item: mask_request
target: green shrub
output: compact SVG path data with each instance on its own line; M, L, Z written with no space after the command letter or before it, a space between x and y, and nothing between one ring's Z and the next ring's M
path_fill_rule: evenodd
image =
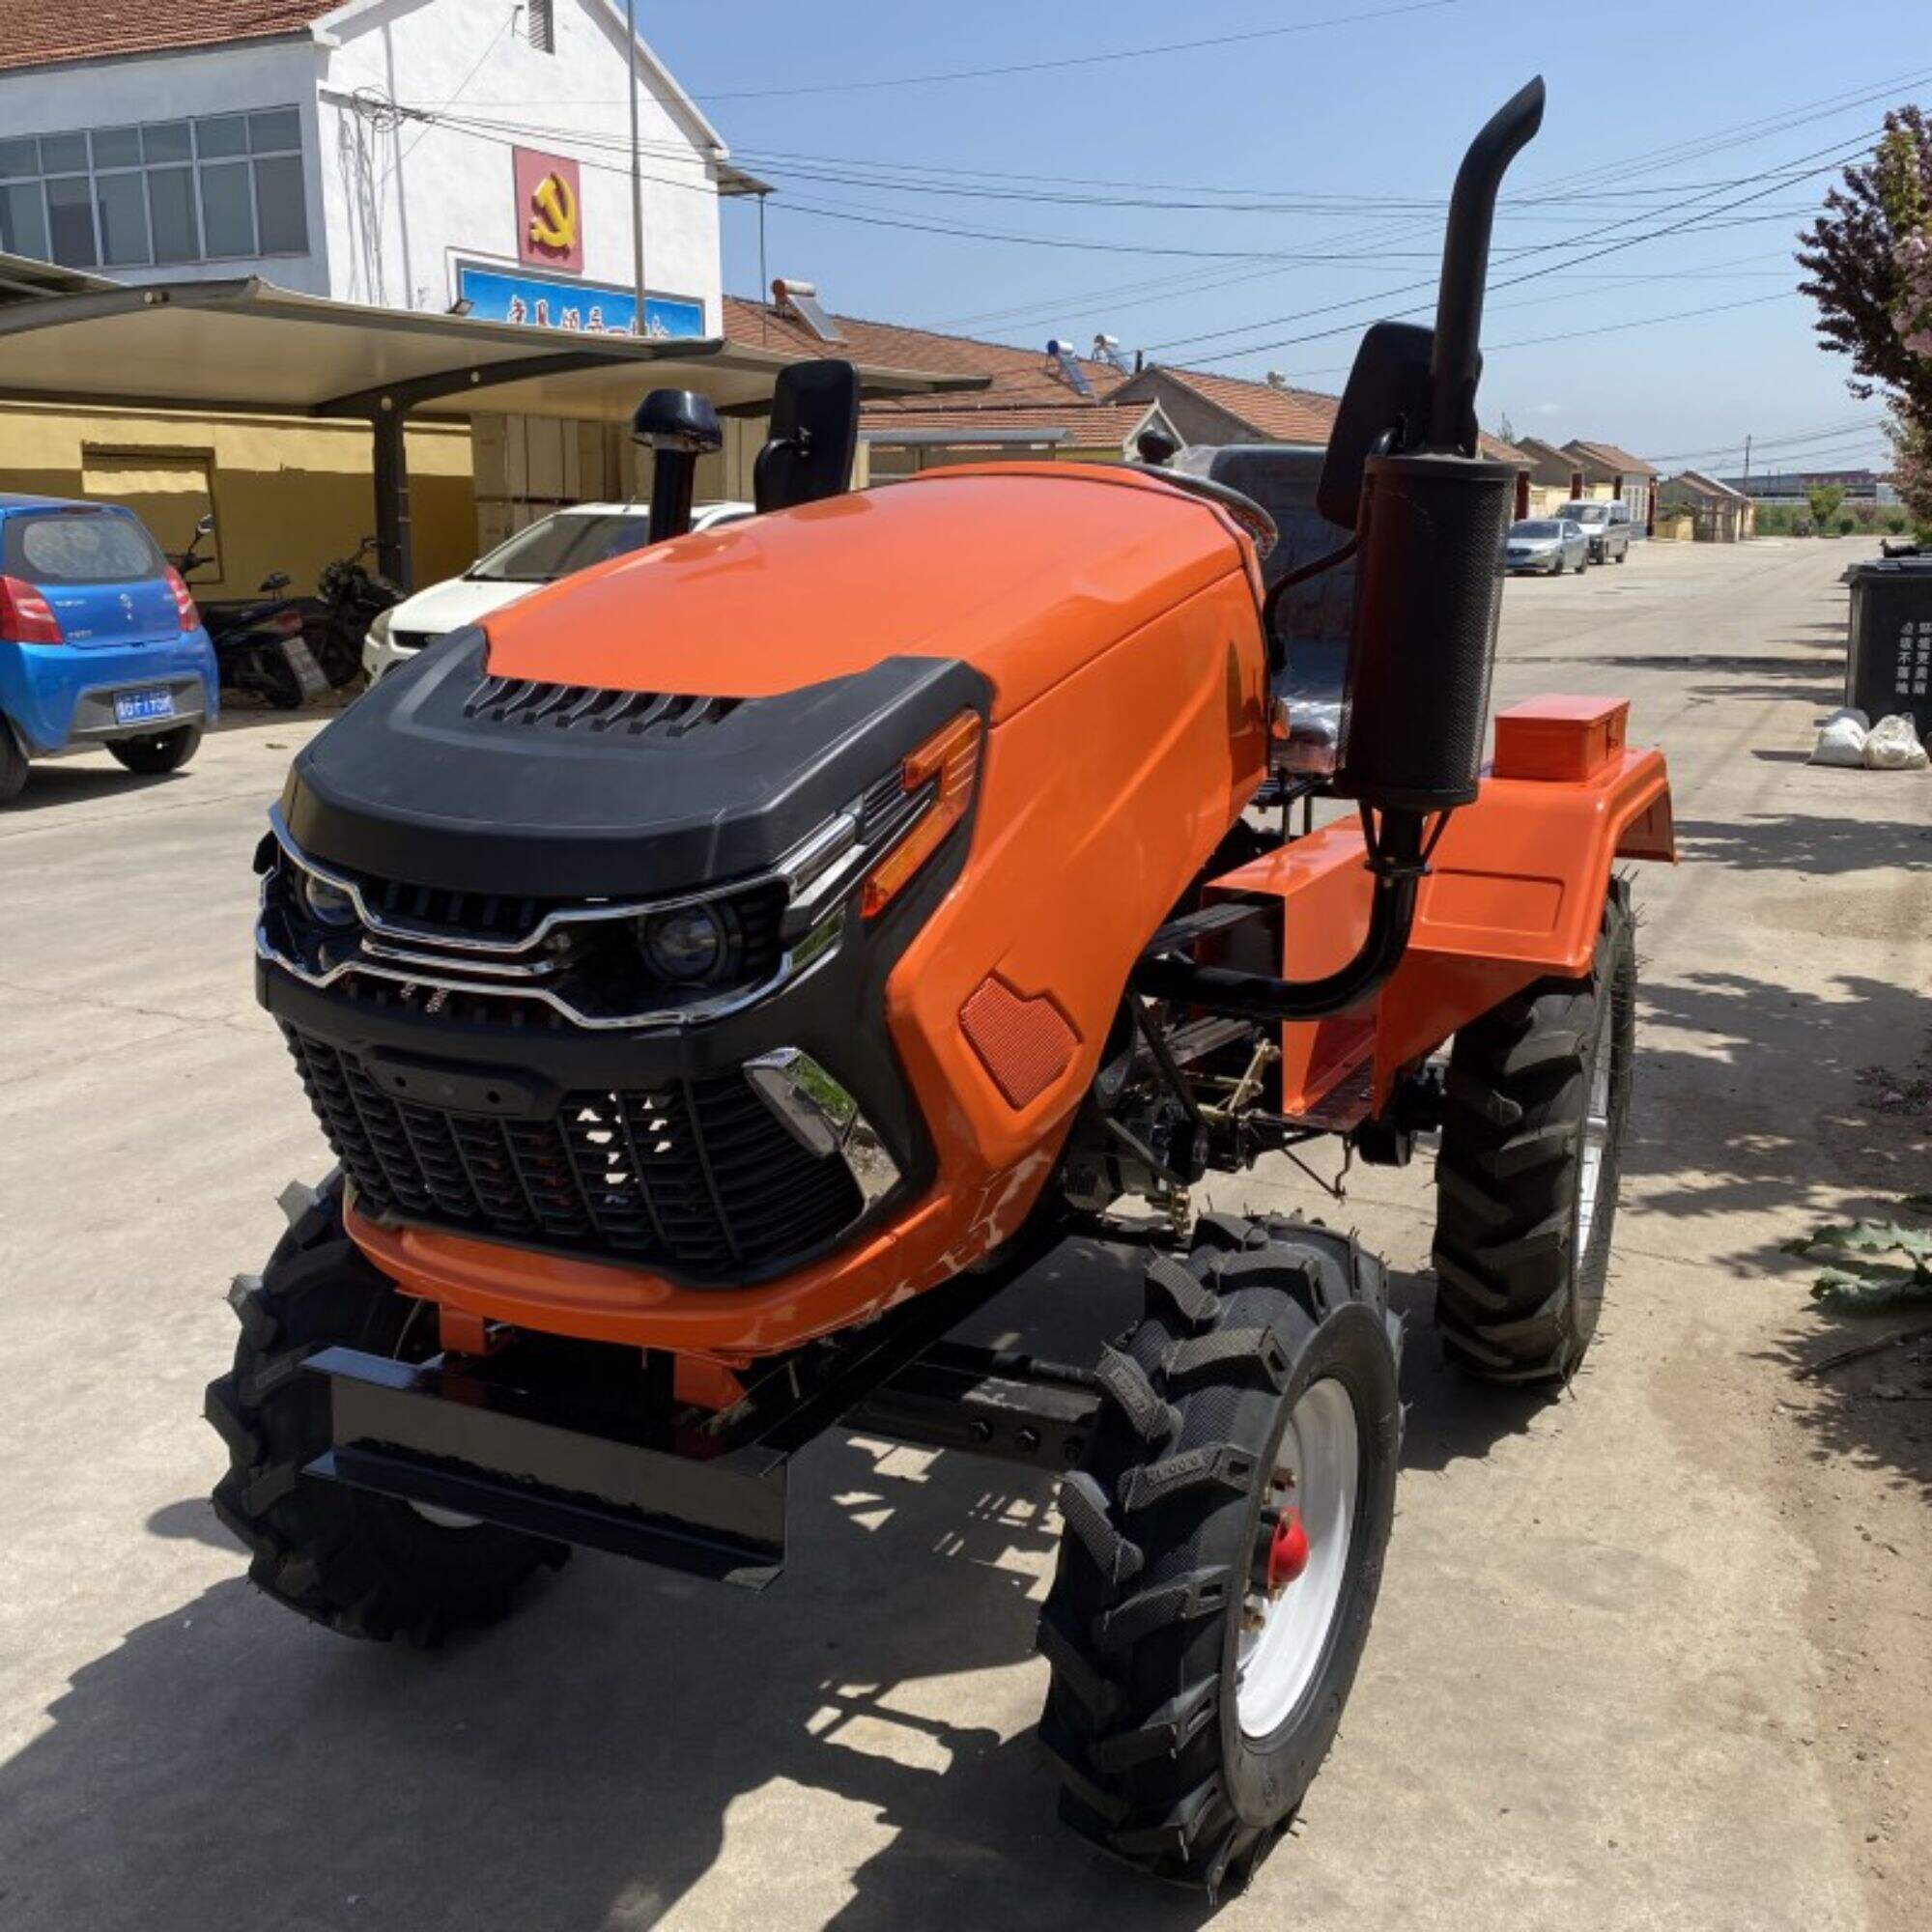
M1902 514L1893 513L1885 518L1885 527L1888 533L1895 535L1903 533L1908 527L1908 521Z
M1809 538L1815 534L1815 528L1811 522L1805 519L1801 518L1793 521L1789 527L1789 532L1793 537Z
M1840 518L1838 524L1838 530L1841 535L1850 535L1858 528L1858 521L1855 517L1847 515Z

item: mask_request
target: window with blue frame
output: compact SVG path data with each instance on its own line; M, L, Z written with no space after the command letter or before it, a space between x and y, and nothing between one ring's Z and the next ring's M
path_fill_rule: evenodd
M0 139L0 250L87 270L309 252L299 109L288 106L143 125Z

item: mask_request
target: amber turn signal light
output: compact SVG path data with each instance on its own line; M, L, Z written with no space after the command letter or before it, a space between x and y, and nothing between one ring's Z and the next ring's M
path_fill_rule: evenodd
M981 717L971 711L961 713L902 761L902 789L908 797L932 787L930 801L913 826L864 881L859 897L862 918L875 918L913 877L968 810L978 775L983 732Z

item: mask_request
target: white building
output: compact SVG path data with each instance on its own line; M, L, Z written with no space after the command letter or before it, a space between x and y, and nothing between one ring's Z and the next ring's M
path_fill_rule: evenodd
M76 0L8 0L0 61L0 249L133 281L255 275L289 289L393 308L446 309L467 299L476 314L578 327L629 328L636 309L623 0L124 0L104 11ZM721 324L718 186L730 177L724 141L642 42L637 47L644 279L650 333L716 334Z

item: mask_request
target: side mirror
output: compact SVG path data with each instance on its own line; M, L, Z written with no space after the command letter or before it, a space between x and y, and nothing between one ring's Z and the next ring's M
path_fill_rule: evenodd
M648 539L652 544L689 531L696 465L701 456L721 449L724 435L713 404L699 393L666 388L650 391L633 413L633 440L655 451Z
M292 581L288 572L274 572L262 581L260 587L261 591L271 593L285 588Z
M859 386L857 371L849 361L830 358L789 364L779 375L774 389L769 437L755 460L753 495L759 513L789 507L839 495L848 488L858 444Z
M1362 338L1331 431L1316 496L1316 507L1324 520L1351 532L1357 527L1364 469L1369 457L1380 448L1411 447L1420 442L1428 425L1432 400L1431 368L1435 336L1431 328L1407 323L1378 322Z

